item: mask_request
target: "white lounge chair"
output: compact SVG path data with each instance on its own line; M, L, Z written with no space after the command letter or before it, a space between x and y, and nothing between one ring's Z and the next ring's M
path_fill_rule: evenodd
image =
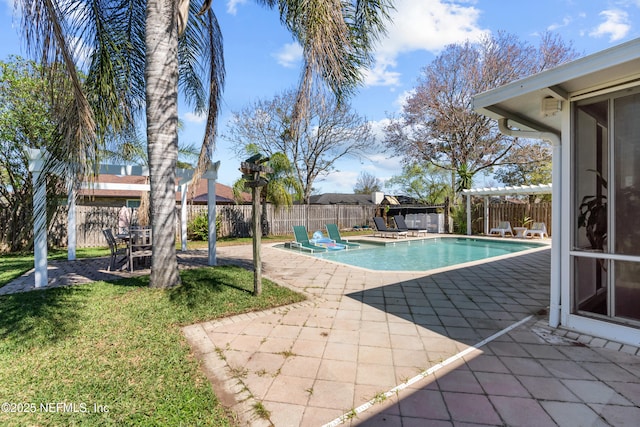
M489 231L488 235L498 234L502 235L500 236L504 238L506 233L510 234L513 238L514 234L509 221L503 221L499 223L498 227L493 228Z
M545 223L543 222L534 222L531 227L531 229L525 231L524 233L524 237L530 237L537 236L541 238L545 237L549 237L548 234Z

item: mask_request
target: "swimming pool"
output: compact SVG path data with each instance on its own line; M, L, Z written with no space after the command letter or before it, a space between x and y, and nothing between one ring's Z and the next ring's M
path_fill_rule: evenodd
M457 237L440 237L400 242L382 245L364 244L359 249L308 254L315 257L373 270L392 271L424 271L513 253L535 248L548 247L537 243L508 240L503 241Z

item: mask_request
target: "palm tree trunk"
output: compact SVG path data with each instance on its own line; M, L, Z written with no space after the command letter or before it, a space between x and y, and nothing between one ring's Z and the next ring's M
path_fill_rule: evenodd
M177 48L178 43L177 22L177 2L173 0L148 0L146 12L146 107L148 152L150 175L150 213L153 232L153 250L150 286L164 288L180 284L175 245L175 178L178 149L177 125L178 121L177 100L178 65Z

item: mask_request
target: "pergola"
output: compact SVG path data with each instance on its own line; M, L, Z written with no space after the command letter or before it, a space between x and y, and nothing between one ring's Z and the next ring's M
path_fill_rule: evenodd
M484 230L489 230L489 196L519 195L544 194L552 194L552 184L548 184L514 186L496 187L484 188L466 189L462 191L467 197L467 235L471 235L471 196L484 196Z
M35 287L40 288L48 285L47 235L45 215L34 214L34 249ZM208 253L208 266L216 265L216 227L215 223L216 203L215 188L220 161L210 163L202 177L208 181ZM37 149L28 149L29 160L29 170L32 174L33 189L33 206L34 212L46 212L46 189L40 177L44 167L46 151ZM177 179L176 192L181 191L181 250L185 251L187 247L187 193L188 187L193 181L193 170L187 169L176 169L176 175ZM68 260L76 260L76 194L73 189L68 196ZM99 174L107 174L131 176L149 176L149 171L147 167L126 165L113 165L101 164L99 168ZM82 187L91 189L120 190L149 191L149 184L84 183Z

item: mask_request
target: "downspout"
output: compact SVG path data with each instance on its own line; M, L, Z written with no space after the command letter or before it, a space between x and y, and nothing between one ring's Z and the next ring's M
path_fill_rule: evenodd
M550 302L549 321L549 325L555 329L560 324L561 306L561 281L560 262L561 258L560 247L560 237L553 236L561 236L562 222L560 204L562 200L561 195L561 136L553 132L515 130L508 126L508 119L502 117L498 122L499 131L503 134L509 136L545 140L552 144L552 216L553 230L551 252Z

